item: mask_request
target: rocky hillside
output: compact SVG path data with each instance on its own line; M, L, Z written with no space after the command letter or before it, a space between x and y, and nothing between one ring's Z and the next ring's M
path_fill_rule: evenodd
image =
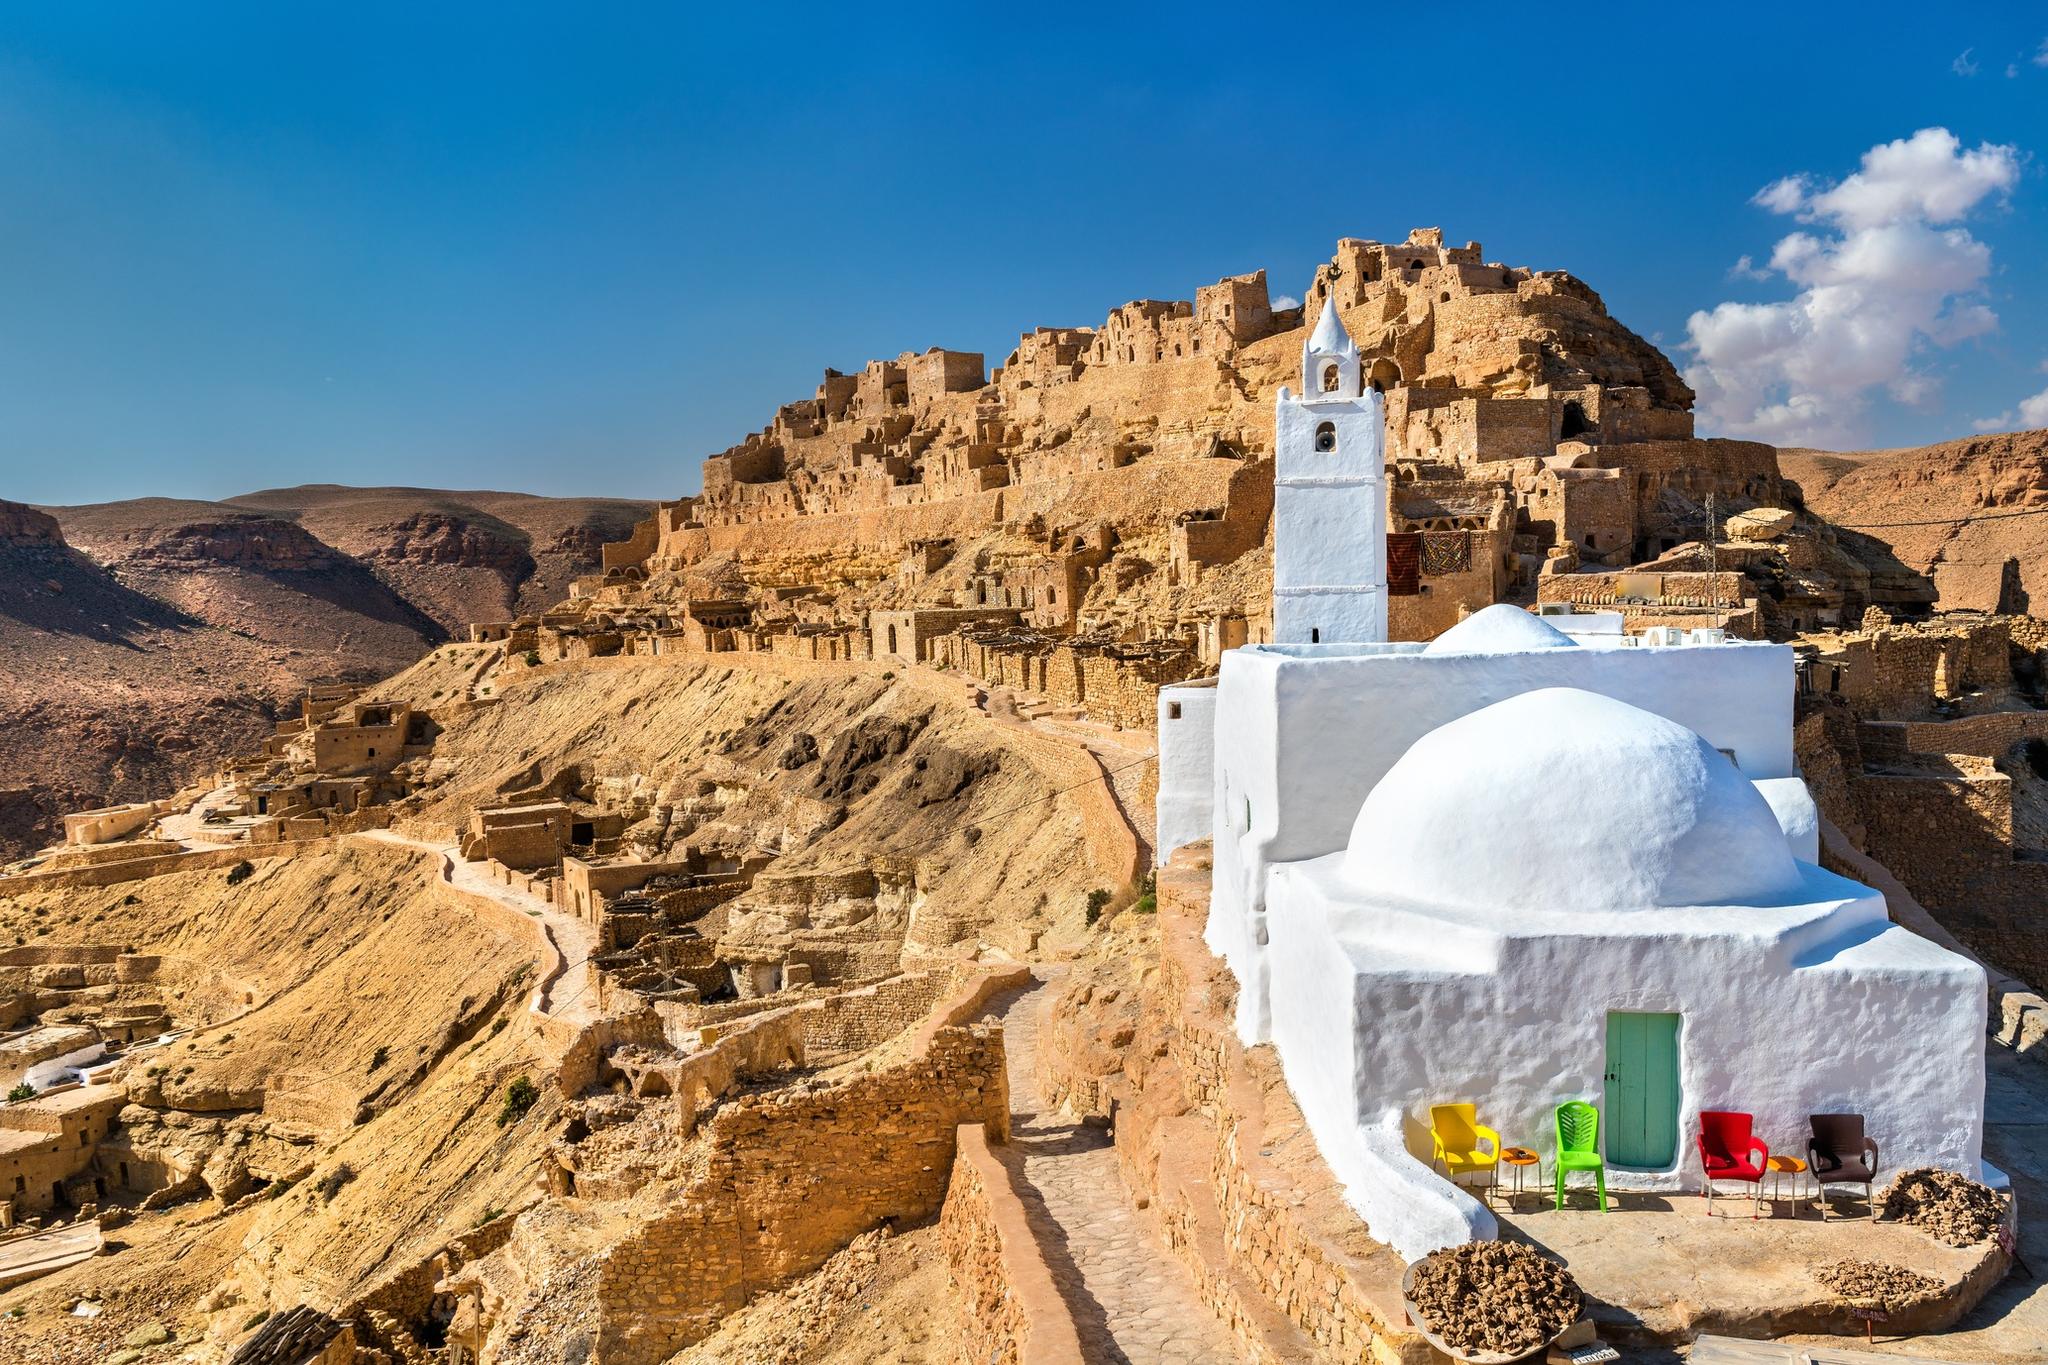
M329 678L367 680L392 673L471 622L546 606L566 596L569 580L597 565L597 546L624 533L642 506L615 500L323 486L257 493L219 503L147 499L47 510L0 502L0 859L53 838L59 812L162 793L225 754L248 749L308 681Z
M1780 451L1782 472L1800 485L1809 508L1834 523L1859 529L1880 540L1908 567L1932 575L1942 609L2048 611L2048 429L1973 437L1920 448L1841 453L1800 450Z

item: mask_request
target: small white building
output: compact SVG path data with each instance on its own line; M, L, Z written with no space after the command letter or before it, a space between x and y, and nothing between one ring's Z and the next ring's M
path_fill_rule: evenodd
M1553 1107L1580 1098L1599 1106L1609 1183L1621 1189L1696 1190L1701 1180L1693 1139L1701 1109L1745 1110L1773 1149L1803 1151L1810 1113L1861 1112L1889 1171L1926 1163L1982 1176L1984 979L1982 968L1888 921L1882 894L1818 867L1818 816L1793 758L1794 663L1790 647L1697 633L1650 642L1603 630L1571 635L1515 606L1486 608L1428 644L1294 640L1227 651L1214 685L1162 691L1158 855L1205 836L1213 843L1208 941L1239 980L1239 1036L1273 1045L1321 1151L1376 1235L1408 1257L1496 1232L1491 1214L1430 1169L1430 1106L1466 1101L1509 1142L1550 1150ZM1285 463L1303 438L1282 399L1275 459ZM1383 512L1353 532L1384 541ZM1276 567L1294 527L1276 522Z

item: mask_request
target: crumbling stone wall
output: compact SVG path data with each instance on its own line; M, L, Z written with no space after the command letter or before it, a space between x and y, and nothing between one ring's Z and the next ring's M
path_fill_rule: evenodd
M2048 904L2048 864L2014 855L2011 780L1983 761L1958 756L1949 760L1959 770L1944 776L1860 775L1852 783L1857 808L1867 832L1867 848L1911 888L1916 898L1978 956L2029 982L2048 980L2048 938L2040 924L2041 907Z
M957 973L946 969L910 972L872 985L847 990L799 1007L806 1049L820 1057L864 1051L900 1034L928 1015L936 1002L958 983Z
M1901 761L1915 755L1940 755L1957 754L1996 758L2027 739L2048 739L2048 712L2022 711L2001 711L1947 721L1866 721L1860 728L1860 742L1865 764L1876 765Z
M1079 1335L1004 1164L989 1150L985 1130L978 1125L963 1125L957 1135L956 1156L938 1228L957 1302L964 1360L1001 1365L1062 1365L1083 1359Z
M979 1122L1006 1129L1008 1102L1000 1029L952 1027L939 1030L916 1059L824 1090L749 1097L722 1106L705 1127L707 1147L700 1175L667 1212L614 1244L598 1261L599 1354L622 1365L654 1365L701 1336L757 1293L808 1273L858 1234L887 1220L906 1226L939 1210L953 1163L958 1125Z
M1883 624L1851 635L1814 637L1809 643L1815 647L1808 668L1814 690L1843 695L1865 719L1912 720L1928 717L1935 706L1975 691L2001 697L2013 688L2012 660L2016 624L2025 618L1999 617L1947 617L1924 626Z

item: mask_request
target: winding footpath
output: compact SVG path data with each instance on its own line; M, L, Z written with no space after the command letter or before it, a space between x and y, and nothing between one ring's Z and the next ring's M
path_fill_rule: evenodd
M541 898L494 880L482 865L462 860L454 844L438 844L386 829L362 832L352 837L424 851L439 857L439 879L456 890L497 901L512 911L539 920L563 965L560 972L537 988L532 1004L533 1011L570 1023L587 1023L596 1017L596 995L589 960L595 948L595 934L589 924Z
M1242 1356L1225 1327L1196 1296L1187 1275L1144 1216L1132 1208L1109 1133L1048 1112L1037 1089L1035 1067L1041 1018L1050 1000L1048 969L1039 966L1033 986L998 1000L990 1014L1003 1024L1012 1109L1012 1143L998 1151L1009 1165L1036 1235L1074 1319L1089 1365L1232 1365Z

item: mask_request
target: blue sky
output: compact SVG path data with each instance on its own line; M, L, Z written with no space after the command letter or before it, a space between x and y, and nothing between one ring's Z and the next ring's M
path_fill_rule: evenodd
M1710 22L1593 6L1568 23L1532 11L1054 7L1041 14L967 6L598 7L11 3L0 7L0 497L59 504L152 494L207 497L300 482L397 483L651 497L694 490L698 462L812 389L821 369L936 344L1004 355L1027 326L1090 324L1130 297L1182 297L1222 274L1266 266L1276 293L1297 294L1340 235L1392 238L1429 223L1509 264L1571 269L1686 366L1689 318L1703 312L1718 407L1701 426L1897 445L1960 436L2048 411L2048 341L2048 7L1719 8ZM1907 143L1893 176L1957 179L1961 197L1914 209L1913 242L1941 260L1896 251L1848 294L1889 328L1904 379L1870 382L1882 345L1845 368L1798 316L1834 299L1864 231L1896 228L1827 196L1869 150L1943 128L1954 141ZM1770 268L1778 242L1802 232L1811 247ZM1771 204L1753 202L1762 188L1804 175Z

